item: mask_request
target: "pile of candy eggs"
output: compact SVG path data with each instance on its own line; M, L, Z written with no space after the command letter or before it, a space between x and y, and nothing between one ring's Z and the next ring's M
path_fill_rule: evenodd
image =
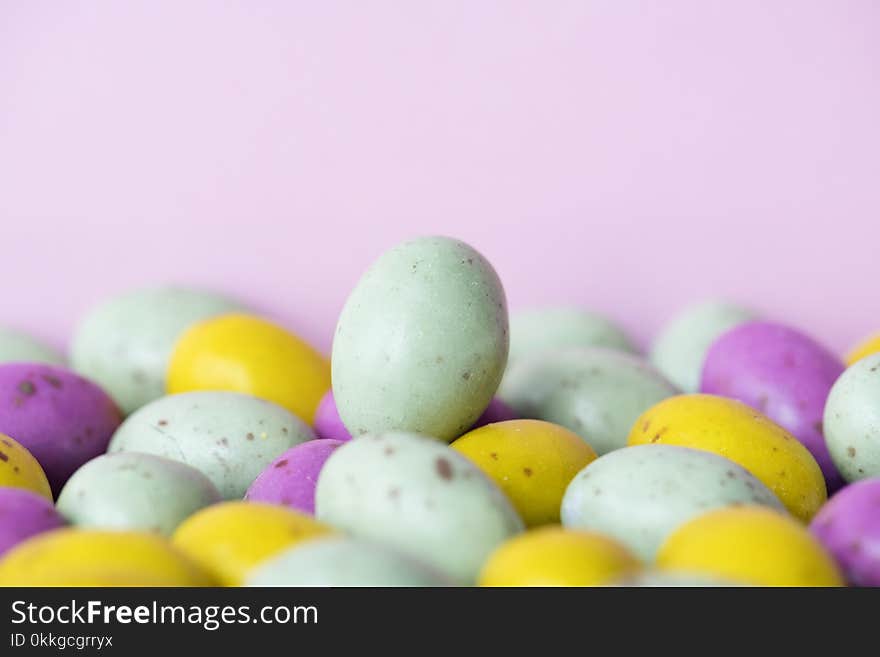
M198 290L164 287L130 292L89 310L72 335L68 357L10 328L0 330L0 586L880 586L880 336L874 336L843 359L800 330L727 302L702 303L685 309L664 327L645 355L613 320L576 307L537 309L509 316L504 288L490 261L469 245L443 236L406 241L381 254L352 290L337 322L330 358L238 300Z

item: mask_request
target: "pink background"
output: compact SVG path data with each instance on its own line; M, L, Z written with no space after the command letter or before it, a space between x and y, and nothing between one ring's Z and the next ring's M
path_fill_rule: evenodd
M174 281L212 285L255 300L326 349L337 313L361 271L380 251L403 238L424 233L448 233L472 242L497 265L513 307L567 301L609 312L645 340L681 303L723 294L802 326L840 350L880 325L880 1L523 1L82 2L0 0L0 318L63 343L80 313L105 295L142 283Z

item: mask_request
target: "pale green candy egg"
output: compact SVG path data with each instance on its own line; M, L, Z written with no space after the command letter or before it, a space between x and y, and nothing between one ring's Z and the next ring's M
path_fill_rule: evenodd
M563 526L603 533L620 541L646 562L652 562L657 551L667 536L684 523L710 510L738 504L754 504L768 506L785 513L784 507L774 494L747 470L730 460L706 451L670 445L639 445L618 450L601 457L587 466L570 483L562 500L561 513Z
M510 353L509 362L514 362L537 353L551 351L571 347L605 347L636 354L637 349L624 331L610 320L597 313L570 307L551 307L521 311L510 315Z
M80 322L73 336L70 354L71 364L74 369L102 386L126 414L165 394L165 375L169 358L176 340L189 325L213 316L242 310L242 306L234 301L218 295L202 291L175 287L164 287L132 291L104 302L91 310Z
M65 358L54 349L41 341L25 333L8 328L0 327L0 363L13 362L38 362L56 365L65 365Z
M615 350L595 348L571 348L537 354L511 364L499 391L499 396L513 408L521 417L539 419L559 424L577 433L600 455L626 445L632 425L644 411L660 401L677 393L677 389L641 358Z
M123 452L99 456L80 467L66 483L58 498L57 508L73 525L105 529L147 531L169 536L182 521L203 507L219 502L221 497L217 489L206 476L198 470L177 461L145 453Z
M472 584L487 556L504 540L524 529L523 523L504 493L467 458L434 439L410 433L387 433L357 438L338 448L326 462L319 477L316 493L316 517L357 537L383 543L434 568L459 584Z
M236 392L200 391L163 397L141 408L126 419L114 434L109 447L109 452L143 452L168 458L194 467L208 477L226 500L242 499L247 489L265 467L282 453L293 446L314 438L311 428L287 410L269 401Z
M311 540L299 544L270 559L252 572L245 583L250 586L368 587L432 587L450 585L449 581L432 569L405 555L400 554L379 544L354 538L333 536Z
M425 237L403 243L384 253L363 276L347 300L337 324L331 360L334 397L342 420L352 435L390 431L412 431L449 441L464 433L486 408L502 377L508 354L508 318L504 291L496 272L484 257L464 242L442 237Z
M689 393L698 391L702 369L707 350L718 337L728 330L756 317L752 311L729 303L714 301L690 306L671 319L662 329L653 343L649 358L656 368L684 392Z

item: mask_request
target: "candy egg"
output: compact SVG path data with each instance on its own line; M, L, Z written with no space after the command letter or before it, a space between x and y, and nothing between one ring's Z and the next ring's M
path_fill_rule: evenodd
M384 253L362 277L345 304L336 327L332 357L334 397L342 420L353 435L390 431L419 432L448 442L469 429L487 406L497 388L505 367L509 347L507 308L503 287L492 265L473 248L457 240L440 237L428 237L407 241Z
M179 462L150 454L132 452L102 455L86 463L73 474L58 496L57 508L73 525L106 529L147 531L169 536L181 522L201 508L220 501L220 494L208 478L198 470Z
M613 540L600 534L572 530L554 526L531 530L511 539L503 544L490 555L481 571L478 582L479 586L506 587L541 586L599 586L607 584L639 569L639 562L625 547Z
M131 291L108 300L91 310L80 322L73 336L70 355L73 368L101 385L115 400L124 413L128 414L165 393L165 374L173 346L183 331L194 323L215 315L237 311L242 308L237 302L216 294L198 290L175 287L160 287Z
M156 587L211 586L216 583L206 572L160 537L154 534L136 532L106 531L64 528L37 535L17 545L0 560L0 586L38 587L43 586L123 586L128 587L143 586Z
M0 557L15 545L37 534L62 527L66 524L65 519L56 511L51 502L44 497L26 489L0 486Z
M471 428L471 430L490 424L518 419L517 413L507 404L498 397L494 397L486 408Z
M24 333L8 328L0 327L0 363L15 362L38 362L56 365L64 365L64 357L54 349L35 338Z
M523 529L523 523L504 493L469 460L451 448L433 439L415 434L389 433L358 438L339 447L326 462L319 478L316 493L316 517L358 537L384 543L435 568L459 584L471 584L488 554L500 543Z
M639 415L658 402L677 393L676 389L649 365L635 356L602 348L574 348L539 355L514 362L506 375L498 395L523 417L540 419L559 424L577 433L600 455L626 445L629 430Z
M144 452L175 460L200 470L217 488L224 499L241 499L250 485L265 467L288 448L313 438L311 429L286 409L266 400L238 393L204 391L163 397L143 407L127 418L115 434L109 448L111 452Z
M311 540L288 549L263 563L252 571L246 582L249 586L340 587L433 587L450 585L448 581L432 569L404 555L398 554L381 545L353 538L336 536Z
M71 474L85 462L106 451L110 438L121 419L119 411L112 399L96 385L64 368L44 364L28 363L11 363L0 366L0 432L11 436L34 456L43 468L53 491L58 492Z
M821 467L830 491L835 491L843 482L832 461L825 443L822 420L826 400L832 386L844 368L840 359L811 338L791 328L770 322L746 322L726 332L713 343L706 354L699 391L737 399L755 408L787 430L806 446Z
M650 444L630 447L609 453L592 462L573 479L565 492L561 507L562 524L567 527L595 531L616 539L646 562L652 562L657 550L668 535L683 523L711 509L740 504L762 504L784 511L783 505L769 489L745 469L733 462L710 452L671 445Z
M845 361L848 366L852 365L863 358L876 353L880 353L880 333L876 333L865 339L850 351L847 355Z
M685 570L724 578L750 585L765 586L842 586L844 582L839 570L829 555L801 524L789 517L767 508L742 506L712 511L683 525L668 538L658 552L657 563L661 569Z
M328 458L344 442L336 440L319 439L305 442L284 452L264 469L248 489L244 499L252 501L279 504L310 515L314 515L314 505L315 489L321 469Z
M318 438L346 441L351 439L351 435L340 418L331 389L323 397L316 411L313 428Z
M0 487L11 487L24 489L34 492L51 501L53 497L51 488L42 467L30 452L12 438L4 434L0 434Z
M173 543L225 586L238 586L242 584L251 569L282 551L300 542L332 532L331 528L305 515L279 506L246 502L225 502L202 510L191 517L178 527L172 538Z
M855 586L880 586L880 478L862 480L845 487L830 499L814 518L809 529L835 559L844 572L848 581Z
M825 406L823 423L826 445L834 462L844 479L849 482L870 477L880 477L880 354L873 354L860 359L846 370L833 385Z
M244 393L269 400L291 411L307 423L312 424L320 400L330 387L330 367L325 357L291 332L262 318L241 314L231 314L194 324L180 338L172 351L167 377L167 391L172 394L200 390L220 390Z
M596 313L572 307L551 307L534 309L513 313L510 318L510 363L516 362L523 358L546 352L572 347L604 347L632 353L636 353L637 349L623 330L608 319Z
M731 328L754 318L754 314L750 310L725 302L713 301L699 304L686 308L666 324L653 343L649 358L655 367L684 392L695 392L699 389L700 377L706 352L710 346L718 337Z
M773 491L790 512L802 520L808 521L825 501L827 496L825 484L820 468L807 449L781 427L759 412L736 400L705 394L692 394L673 397L661 402L644 413L635 423L630 434L629 445L635 445L655 443L694 448L716 453L742 466Z
M487 425L469 432L452 443L451 447L470 459L501 488L529 527L559 522L560 504L567 485L576 474L596 457L594 450L577 435L561 426L537 420L512 420Z

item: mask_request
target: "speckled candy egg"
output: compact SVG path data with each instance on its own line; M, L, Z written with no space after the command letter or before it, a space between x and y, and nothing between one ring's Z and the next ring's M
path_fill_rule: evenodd
M569 484L562 501L561 513L563 526L597 531L617 539L646 562L651 562L664 539L680 525L710 509L739 504L762 504L784 511L783 505L769 489L744 468L725 458L705 451L668 445L642 445L619 450L605 455L587 466Z
M110 438L120 421L120 413L112 399L94 383L64 368L42 364L11 363L0 366L0 432L9 435L28 450L42 466L53 490L57 494L70 475L85 462L106 451Z
M70 357L73 368L101 385L117 402L124 413L128 414L165 393L165 376L169 358L176 340L186 328L196 322L216 315L242 309L238 302L204 291L174 287L161 287L133 291L113 298L92 309L79 323L72 340Z
M465 457L433 439L414 434L389 433L362 437L347 443L335 451L324 465L316 491L316 517L359 537L384 543L434 567L461 585L472 583L485 559L500 542L523 530L523 523L502 491Z
M447 586L450 582L434 570L405 555L399 554L379 544L349 537L331 537L315 539L295 546L270 559L254 570L247 579L247 585L256 586L357 587L428 587Z
M53 495L49 483L41 466L29 451L10 437L4 434L0 434L0 487L9 487L25 489L38 494L52 501Z
M712 301L690 306L682 311L665 325L653 343L649 358L656 368L684 392L695 392L699 389L701 372L706 353L711 344L722 334L737 325L751 320L755 317L752 311L730 303L718 301Z
M847 355L845 360L848 366L853 364L865 357L876 353L880 353L880 331L866 338L855 346Z
M110 452L144 452L175 460L198 469L212 481L225 500L241 499L252 482L267 465L287 449L314 437L311 429L289 411L271 402L239 393L220 391L204 391L163 397L143 407L127 418L113 437Z
M30 491L19 488L0 487L0 557L11 548L22 541L39 533L62 527L66 524L64 518L56 511L51 502L44 497Z
M287 450L266 467L251 485L244 498L251 501L279 504L310 514L314 514L314 503L315 489L321 469L328 458L344 442L330 439L319 439L308 441Z
M632 353L637 353L636 348L623 330L611 321L599 314L581 309L569 307L551 307L534 309L512 313L510 319L510 363L536 354L571 347L604 347Z
M59 495L56 507L73 525L106 529L147 531L169 536L182 521L200 509L221 500L220 494L208 478L198 470L177 461L150 454L121 452L99 456L85 464L73 474Z
M457 240L440 237L425 237L402 243L383 254L364 275L347 300L337 324L331 361L334 396L341 418L353 435L386 431L413 431L448 441L462 434L477 420L496 391L506 364L509 344L507 308L503 287L492 265L473 248Z
M317 408L313 425L314 430L318 438L342 441L346 441L351 439L351 435L340 418L331 389L323 397Z
M39 340L22 332L0 326L0 363L15 362L40 362L55 365L64 365L64 357L56 350Z
M829 491L835 491L843 482L829 455L823 434L822 417L828 393L844 367L840 359L811 338L789 327L769 322L748 322L731 329L716 340L707 351L699 391L737 399L757 409L786 429L807 447L822 469Z
M562 425L580 435L600 455L624 446L632 424L643 412L658 402L677 393L676 389L649 365L635 356L603 348L575 348L542 354L513 363L509 369L499 392L500 397L523 417L540 419Z
M498 397L494 397L486 408L471 427L471 430L495 423L519 419L518 414L506 403Z
M845 480L854 481L871 477L880 477L880 354L873 354L859 360L845 371L834 384L828 397L824 411L824 430L826 443L832 459Z
M845 487L829 500L812 521L810 530L833 556L851 584L858 586L880 586L880 477L860 481Z

